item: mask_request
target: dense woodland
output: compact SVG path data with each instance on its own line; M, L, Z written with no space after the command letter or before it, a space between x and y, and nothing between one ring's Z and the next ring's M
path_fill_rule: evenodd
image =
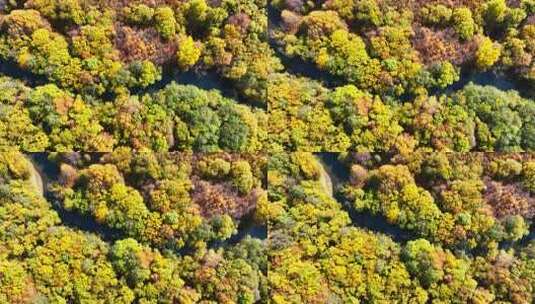
M272 46L287 65L287 70L272 75L268 84L268 99L271 137L269 148L273 151L288 151L330 152L337 151L388 152L396 153L405 150L478 151L531 151L534 145L535 48L535 4L531 0L513 1L498 0L484 1L435 1L331 0L323 1L275 0L271 2L273 18L269 31ZM466 79L479 74L486 76L495 75L505 78L515 89L504 91L492 86L469 85Z
M266 106L267 78L280 64L267 43L267 23L266 4L261 1L221 1L211 4L204 0L184 1L97 1L89 0L15 1L0 1L0 65L7 65L2 71L9 77L0 77L0 150L12 145L23 151L109 151L125 146L136 150L213 152L218 151L250 152L261 151L266 137ZM186 85L177 85L173 80L191 81L192 74L202 82L207 75L217 79L217 89L233 93L225 97L219 92Z
M243 96L249 99L259 101L264 100L266 78L277 65L272 62L266 38L267 19L264 1L225 0L211 3L204 0L182 1L111 1L89 0L9 0L0 2L0 57L15 62L22 68L38 75L42 75L59 86L85 95L100 96L106 93L120 93L126 89L147 87L161 79L163 69L185 71L190 69L213 70L239 88Z
M0 304L157 304L348 303L391 304L535 304L535 21L535 0L403 1L379 0L0 0Z
M350 151L396 153L406 153L413 151L530 151L535 148L535 101L523 98L515 91L502 91L493 87L468 84L463 89L447 95L435 96L421 95L410 102L398 103L388 102L353 85L346 85L330 90L322 87L320 83L300 77L287 78L281 75L274 80L270 94L270 118L269 129L270 139L269 148L274 151L291 150L321 152ZM291 86L299 89L295 91L290 90Z
M223 242L236 234L239 222L248 216L258 225L264 225L265 216L261 212L267 203L267 196L262 184L266 160L260 157L231 155L143 154L134 155L126 151L118 151L111 154L100 155L74 154L57 154L53 161L59 173L44 192L51 191L56 199L46 201L35 178L37 173L28 158L17 152L1 153L0 161L0 303L265 303L267 298L267 258L265 241L248 235L232 242ZM99 234L87 232L64 223L61 216L67 209L95 219L95 225L102 225L119 231L117 239L105 242Z
M119 147L129 147L135 150L267 152L299 151L320 152L365 151L394 153L413 150L468 151L531 151L535 146L535 71L535 5L530 0L514 1L495 0L474 2L345 0L306 2L300 0L258 1L156 1L33 0L0 2L0 64L10 63L8 77L0 77L0 147L14 146L23 151L111 151ZM187 75L212 75L221 80L215 91L201 89L198 82L189 81L198 88L171 82ZM469 84L472 75L499 77L484 84ZM508 83L504 88L494 83L500 81ZM31 78L25 84L17 78ZM224 90L235 92L230 97Z
M339 162L343 162L349 176L336 187L335 196L331 195L330 183L325 181L325 169L314 154L300 152L291 154L278 154L270 160L268 172L270 209L269 254L269 270L270 299L276 303L533 303L535 286L535 239L530 242L525 239L535 214L533 199L534 156L523 154L466 154L418 153L407 155L388 156L367 153L341 154ZM404 241L394 241L392 236L360 226L350 215L355 212L368 214L364 223L374 221L372 215L379 215L389 225L399 227L402 233L410 237Z
M102 102L90 102L53 84L29 88L20 81L0 76L0 150L14 146L23 151L35 152L44 151L93 151L98 152L111 151L120 147L142 151L167 151L171 150L207 152L224 151L247 152L259 152L267 135L265 125L268 119L264 110L251 108L224 97L217 90L206 91L191 85L181 85L173 83L156 92L139 95L121 95L112 101Z
M513 76L534 84L535 78L534 62L535 6L531 0L511 1L500 0L480 1L394 1L374 0L356 1L334 0L307 2L299 0L275 0L271 3L277 11L276 23L271 33L286 55L299 57L315 64L318 68L370 92L388 96L400 96L404 94L419 94L429 88L443 88L459 80L459 69L465 67L482 70L495 68L505 70Z

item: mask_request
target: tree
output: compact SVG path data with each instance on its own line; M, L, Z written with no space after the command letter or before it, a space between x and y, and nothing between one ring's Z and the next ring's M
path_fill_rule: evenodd
M496 150L505 151L518 150L521 142L522 119L517 111L515 111L516 103L522 103L520 97L513 92L504 92L489 86L480 86L469 84L461 91L454 96L455 101L464 103L468 109L476 116L476 139L481 150Z
M522 164L514 159L508 159L504 160L498 159L491 162L489 167L490 173L494 176L499 179L512 179L519 175L522 171Z
M93 165L86 169L80 172L80 182L76 184L77 188L66 191L63 206L69 210L76 210L84 214L93 216L97 222L107 225L112 228L121 230L128 235L136 238L143 239L145 235L145 221L148 221L150 213L138 191L125 185L122 177L115 166L110 164L104 165Z
M179 67L183 70L187 70L193 66L199 60L201 53L200 43L195 43L191 36L182 36L179 40L178 45L179 45L177 53L177 59Z
M129 22L136 24L144 25L149 24L152 20L155 13L154 9L144 4L139 4L135 5L132 5L124 9L125 15Z
M151 256L151 252L142 247L136 240L129 238L127 239L117 241L111 249L110 255L113 266L117 273L123 276L130 286L136 286L150 278L150 270L149 266L152 258Z
M443 26L447 25L452 17L452 10L449 8L441 4L431 5L433 4L429 4L420 9L420 13L422 17L426 23L432 25Z
M472 12L469 8L463 7L459 7L461 8L454 9L452 16L452 21L456 32L462 40L468 40L472 38L475 32L475 23L472 16Z
M438 224L442 216L442 212L436 205L433 198L428 191L416 185L413 177L407 167L399 166L386 165L380 167L375 171L370 172L368 184L364 189L370 189L368 193L361 191L357 192L357 196L354 202L354 206L360 211L369 210L373 213L383 214L390 223L395 223L406 229L416 230L421 236L433 236L438 228ZM370 187L377 187L377 192L375 193Z
M4 150L8 147L17 147L21 150L34 152L47 150L50 144L49 139L43 130L32 122L27 109L22 108L22 106L6 106L3 111L0 112L0 150Z
M492 67L496 63L500 56L501 50L501 46L497 43L493 43L491 39L487 37L484 37L480 39L477 52L476 53L476 66L482 70L486 70Z
M221 179L226 177L230 173L231 167L231 163L221 158L208 158L205 160L199 161L198 165L200 173L204 176L208 178L217 179Z
M42 196L34 180L36 172L30 167L27 158L18 152L12 151L0 153L0 244L0 248L3 253L0 253L0 261L6 253L12 257L28 256L31 250L43 242L47 235L47 231L60 222L58 214L52 209L50 205Z
M228 258L224 259L222 253L209 250L203 257L199 264L199 266L193 274L193 284L196 286L202 286L201 300L208 300L222 303L226 302L237 303L253 303L256 301L265 301L268 299L260 299L260 292L266 286L262 286L265 282L266 278L259 275L258 271L250 264L246 260L239 258L234 259Z
M329 71L335 75L343 76L352 82L356 83L359 88L371 88L373 87L380 69L378 60L371 59L366 50L366 46L363 40L358 36L341 29L332 32L326 46L318 50L315 60L316 64L321 68Z
M391 149L396 145L397 139L403 130L394 114L393 109L383 103L379 97L373 97L351 85L336 88L330 95L329 106L334 122L340 122L346 131L351 137L352 142L356 150L363 150L372 151L382 150L387 151Z
M512 241L517 241L529 234L529 225L525 222L523 217L519 215L509 215L504 220L504 225L506 236L505 238Z
M503 22L505 18L507 9L507 5L505 1L503 0L493 0L488 2L487 2L484 7L484 14L485 20L488 25L490 25L498 23L498 24Z
M238 112L238 108L229 105L221 107L219 111L222 121L220 129L220 133L219 146L225 150L234 151L245 151L248 145L251 131L242 114Z
M124 230L124 231L133 236L137 236L142 234L144 227L144 221L148 216L149 212L144 204L143 199L137 191L121 183L116 183L108 190L110 191L106 203L99 202L90 207L97 221L105 222L112 227Z
M38 296L35 285L31 277L24 268L26 265L16 260L10 260L0 257L0 272L2 275L0 279L0 301L7 303L26 303L38 300Z
M169 39L175 35L177 24L176 26L176 22L173 9L167 6L163 6L155 9L154 18L155 22L155 26L161 36L165 39Z
M217 216L213 217L210 221L214 234L214 238L220 240L224 240L230 238L233 234L237 233L237 228L234 222L230 216L223 214L225 215Z
M436 250L426 239L419 239L415 241L408 242L403 252L403 257L409 271L413 274L417 276L424 287L428 287L442 280L444 276L444 270L439 263L441 262L440 258L433 256L437 254Z
M161 72L151 61L145 60L142 62L136 62L130 66L130 68L138 80L138 84L142 87L146 87L160 80L161 80Z
M442 62L433 66L432 68L432 72L434 75L436 85L440 88L445 88L450 85L458 81L460 76L458 71L455 68L450 62L446 61L447 62Z
M272 248L269 252L269 278L271 289L271 301L275 303L299 302L322 303L331 299L342 302L377 301L399 301L417 303L425 303L427 299L426 293L417 282L412 282L409 274L400 259L398 245L385 235L377 235L353 226L347 214L338 202L321 187L317 176L305 174L298 169L300 161L308 160L309 166L318 166L319 162L309 153L296 153L289 156L274 157L273 163L268 174L270 180L269 197L277 200L276 192L289 191L278 203L286 210L270 220L270 237ZM298 159L295 155L302 155Z
M233 177L233 182L234 186L238 189L239 193L243 194L247 194L252 190L253 186L254 178L252 173L250 164L246 161L237 161L232 164L232 169L231 174Z
M43 28L42 28L32 32L30 46L32 51L29 53L23 53L18 56L18 63L23 67L27 66L39 74L46 74L50 68L58 68L69 64L71 58L68 49L68 44L62 36Z
M535 193L535 162L533 161L529 161L531 162L526 162L523 166L523 184L524 188L525 188L532 193Z
M370 25L377 26L381 25L382 21L382 13L377 1L373 0L367 0L358 2L357 3L355 11L355 19L360 22Z
M302 303L321 303L327 300L328 294L328 290L326 290L326 279L312 261L302 260L300 252L289 248L283 251L282 250L272 253L271 256L279 261L278 266L271 271L269 278L272 289L271 300L276 304L281 304L289 302Z
M450 252L434 246L424 239L418 239L413 241L409 241L403 250L402 257L409 272L419 280L423 287L427 289L430 296L430 301L439 303L443 301L454 303L464 303L473 297L477 286L477 282L472 277L469 270L469 263L465 260L456 257Z
M323 36L327 36L331 34L337 30L345 30L347 26L344 21L340 19L337 13L333 11L326 11L316 10L318 11L313 11L303 19L302 24L308 38L315 40L319 39Z
M28 7L38 10L41 14L53 20L57 21L61 21L69 23L73 23L77 25L81 25L85 20L85 16L84 9L82 1L74 0L34 0L29 3Z

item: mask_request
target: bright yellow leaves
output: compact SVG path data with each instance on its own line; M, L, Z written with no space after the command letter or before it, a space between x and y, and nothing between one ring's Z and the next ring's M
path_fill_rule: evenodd
M177 53L177 58L178 64L181 69L186 70L193 66L199 59L201 54L201 47L200 43L195 43L191 36L183 36L179 38L178 45L179 45Z

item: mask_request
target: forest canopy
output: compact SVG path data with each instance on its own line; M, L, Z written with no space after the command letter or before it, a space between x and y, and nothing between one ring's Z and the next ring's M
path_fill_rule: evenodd
M115 0L0 0L0 304L268 304L391 304L535 304L535 0L415 1L365 0Z
M512 152L533 150L533 106L535 98L535 50L532 46L535 12L531 1L509 1L499 0L467 2L427 1L396 2L379 0L346 1L336 0L309 2L298 0L272 0L271 5L272 22L268 32L272 46L286 67L282 72L272 74L268 82L269 127L271 151L343 152L348 151L396 153L400 151L503 151Z
M266 261L265 232L237 235L238 227L265 230L257 205L265 205L266 192L261 182L266 161L260 157L225 154L196 155L186 154L133 154L125 149L111 154L58 154L48 161L49 171L57 171L56 175L42 172L35 158L15 152L0 153L0 302L5 303L244 303L267 303ZM42 185L41 173L44 180L52 179ZM245 227L240 222L248 223Z
M85 100L79 95L73 94L52 84L29 88L19 81L5 77L0 77L0 149L5 149L11 146L17 147L23 151L35 152L44 151L76 151L99 152L111 151L123 147L139 150L160 151L170 151L174 150L208 152L226 151L243 152L261 152L266 136L266 112L260 109L253 109L224 97L216 90L206 91L191 85L182 85L171 83L161 90L150 94L136 95L124 94L116 97L114 101L98 102L91 99Z
M378 302L407 303L531 303L533 299L533 283L535 279L533 250L535 242L526 237L531 229L535 209L532 195L529 191L533 154L473 154L421 153L391 156L367 153L335 154L331 153L315 154L297 152L276 154L271 159L268 170L270 230L269 269L270 298L273 303L370 303Z
M280 152L287 151L332 152L354 151L395 153L399 151L500 151L509 152L530 151L534 148L535 52L535 28L534 5L528 0L513 2L497 0L470 3L362 1L264 1L228 0L212 2L203 0L114 2L77 0L69 1L12 1L0 6L0 66L2 95L0 105L0 147L14 146L23 151L110 151L123 146L136 150L217 152ZM40 108L52 101L34 100L45 90L55 104Z

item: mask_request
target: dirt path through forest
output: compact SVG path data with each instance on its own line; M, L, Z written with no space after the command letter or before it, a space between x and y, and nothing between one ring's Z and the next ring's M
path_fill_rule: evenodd
M30 171L30 176L29 180L33 187L42 195L44 195L44 187L42 178L39 172L32 161L26 157L26 161L28 162L28 166Z
M333 196L334 191L333 190L333 186L331 178L325 168L325 164L320 159L321 169L321 173L319 181L320 181L321 185L325 192L329 194L332 198Z

